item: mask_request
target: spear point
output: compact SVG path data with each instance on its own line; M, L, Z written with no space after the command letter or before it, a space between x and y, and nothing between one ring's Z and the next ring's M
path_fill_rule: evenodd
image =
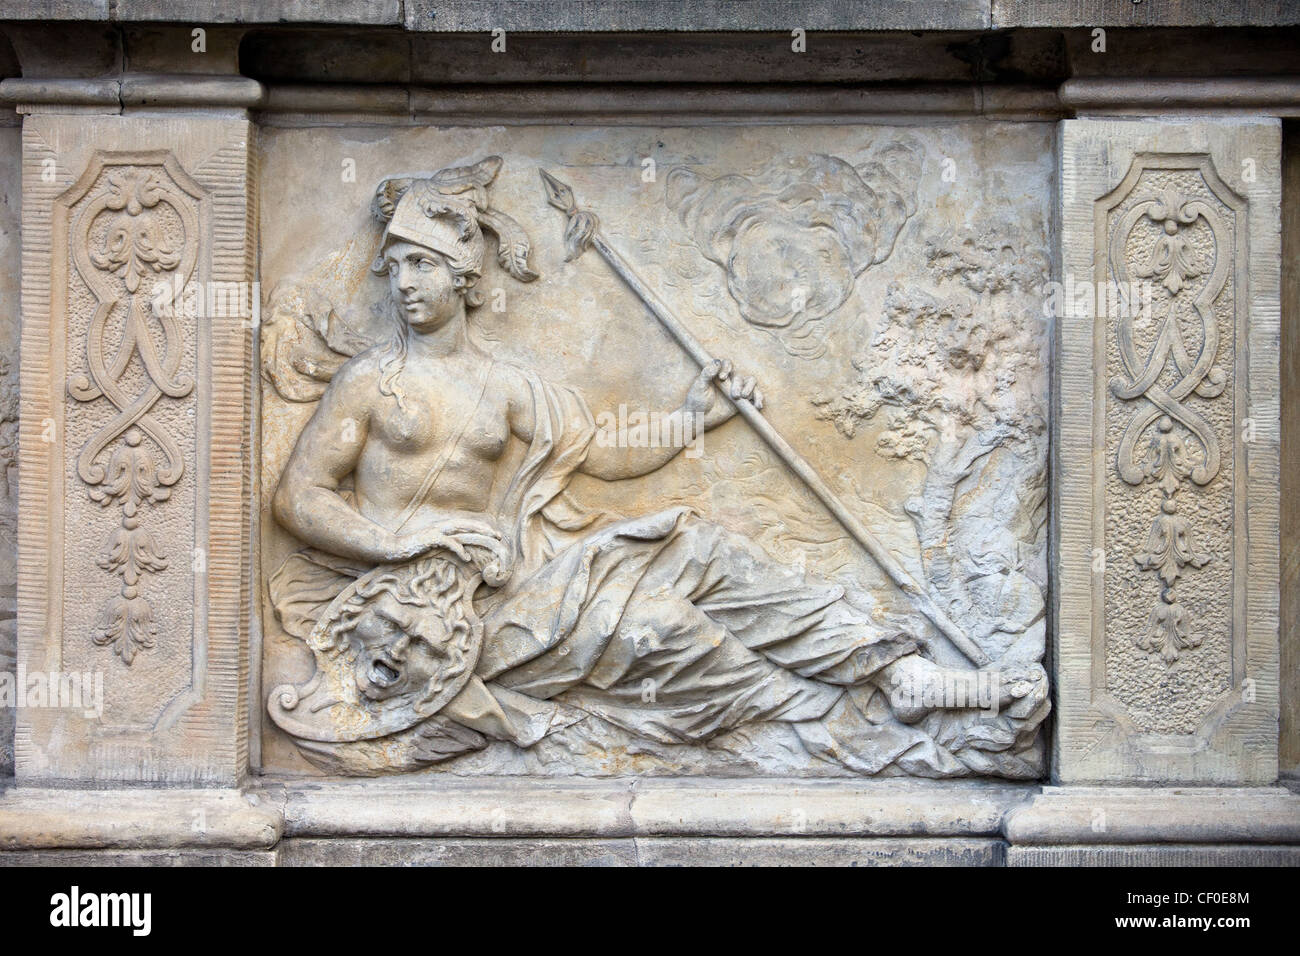
M567 213L576 212L576 204L572 190L565 184L544 170L538 170L545 187L549 204Z
M575 260L590 246L599 228L599 221L594 213L578 209L574 195L570 187L543 170L539 170L546 192L549 205L566 212L567 222L564 238L566 252L565 261Z

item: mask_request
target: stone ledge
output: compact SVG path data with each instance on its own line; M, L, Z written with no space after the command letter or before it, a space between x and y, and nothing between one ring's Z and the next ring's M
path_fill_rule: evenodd
M398 25L402 23L401 0L117 0L113 4L107 0L6 0L0 19L19 21L37 20L101 22L268 23L286 22L355 25Z
M757 31L789 30L799 26L807 30L863 30L984 29L990 26L991 0L950 0L922 5L909 0L752 0L740 4L729 0L522 0L284 0L118 0L114 5L105 0L9 0L0 16L12 20L78 20L108 22L259 23L313 23L366 26L401 26L412 32L487 32L495 28L521 32Z
M117 79L33 79L11 78L0 81L0 101L18 104L55 104L77 106L107 106L116 107L120 105L121 82Z
M1300 797L1279 788L1248 789L1206 788L1153 789L1029 787L903 782L869 785L839 781L767 780L641 781L545 781L502 778L493 782L446 780L420 787L383 781L273 782L252 790L66 790L14 787L0 795L0 863L91 865L222 865L403 863L429 865L536 862L627 865L869 865L885 863L981 865L1297 865L1300 861Z
M1097 845L1049 846L1009 846L1006 850L1006 867L1218 867L1251 866L1284 868L1300 866L1300 846L1232 844L1196 845L1136 844L1125 846Z
M431 787L381 783L286 784L283 789L286 837L568 836L572 837L693 836L999 836L1006 811L1033 796L1034 787L898 783L874 785L840 781L752 780L561 782L502 778L496 782L440 781Z
M185 849L132 850L126 849L79 850L68 849L16 851L0 851L0 869L7 867L147 867L151 868L192 866L207 867L272 867L281 865L277 850L241 850L215 847L208 849Z
M263 84L248 77L180 74L127 74L113 78L12 78L0 81L0 101L24 106L97 106L117 110L148 107L229 107L258 110L261 121L275 126L298 117L317 123L497 125L503 123L571 123L664 124L695 121L773 123L860 121L898 116L977 117L1006 120L1050 120L1077 114L1225 113L1250 112L1273 116L1300 116L1300 79L1285 77L1178 79L1075 78L1052 90L1028 85L912 84L908 86L781 84L759 89L736 84L691 84L677 87L649 84L519 86L510 84L477 88L387 84Z
M1116 110L1139 110L1162 113L1186 109L1199 110L1249 110L1274 115L1294 115L1300 112L1300 79L1290 76L1228 78L1213 77L1168 79L1150 78L1077 78L1068 80L1060 86L1059 95L1062 106L1079 111Z
M810 30L946 30L1027 27L1273 26L1300 22L1300 9L1285 0L1182 0L1176 3L1135 3L1131 0L943 0L926 4L903 0L750 0L742 4L725 0L608 0L577 2L561 0L325 0L116 0L9 0L2 16L12 20L79 20L104 22L301 23L403 27L410 31L485 32L496 27L523 32L577 31L598 32L665 30L692 31L749 31L801 27Z
M266 97L262 83L247 77L181 74L126 74L119 78L99 79L34 79L12 78L0 81L0 100L25 106L48 105L131 107L203 107L210 106L250 108L260 105Z
M272 848L283 833L282 813L258 794L233 790L58 790L18 786L0 794L0 851L79 849L151 850L190 847L213 847L254 850Z
M302 118L314 125L319 122L483 125L553 123L636 125L694 122L820 123L903 116L985 117L1000 119L1049 120L1064 115L1055 91L1023 86L923 84L908 88L792 84L759 90L734 84L667 87L660 85L555 86L535 88L505 86L476 89L389 85L270 84L258 120L272 126Z
M1281 788L1178 788L1046 787L1026 805L1012 809L1006 819L1005 834L1011 845L1196 844L1300 844L1300 797Z
M754 31L791 30L942 30L987 29L991 21L991 0L946 0L940 3L917 3L910 0L752 0L742 3L714 0L609 0L557 3L546 0L451 0L405 0L405 28L411 31L486 32L496 28L521 32Z
M994 839L860 838L728 838L640 837L605 839L442 838L438 839L286 839L280 846L278 864L288 866L319 865L478 866L872 866L907 865L1004 866L1005 844Z
M1300 22L1300 7L1289 0L1175 0L1171 2L1128 0L991 0L991 23L994 28L1021 27L1091 27L1278 26Z

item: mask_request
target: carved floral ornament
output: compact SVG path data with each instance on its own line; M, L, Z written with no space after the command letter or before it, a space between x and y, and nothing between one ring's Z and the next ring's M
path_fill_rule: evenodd
M1143 219L1161 228L1155 237L1131 256L1134 276L1156 282L1167 292L1159 308L1151 346L1143 355L1135 333L1136 309L1121 310L1115 321L1114 334L1123 371L1109 382L1114 397L1136 404L1122 435L1115 464L1122 481L1134 486L1153 484L1163 499L1148 532L1144 549L1133 555L1138 568L1155 573L1162 585L1159 600L1150 613L1147 630L1134 638L1137 646L1172 664L1202 642L1174 586L1188 569L1203 569L1213 557L1197 549L1195 531L1179 507L1178 492L1211 484L1222 470L1219 440L1212 425L1187 402L1194 396L1207 400L1219 397L1227 386L1227 376L1218 366L1219 328L1214 306L1228 283L1232 259L1229 227L1213 201L1184 194L1168 185L1128 206L1116 220L1109 242L1109 265L1118 284L1129 282L1131 240ZM1222 186L1207 157L1197 157L1192 165L1171 168L1200 170L1206 183ZM1209 231L1208 248L1197 249L1190 234L1202 222ZM1129 176L1137 189L1148 166L1136 167ZM1184 330L1189 325L1199 333L1190 348Z
M125 154L100 153L72 192L70 206L95 189L93 196L71 223L69 242L76 270L98 303L85 336L86 374L75 375L68 383L69 396L82 403L107 400L118 412L81 448L76 467L90 498L104 507L118 507L122 521L103 544L97 564L121 580L120 591L103 604L91 639L130 664L139 650L154 647L157 629L152 608L142 589L147 577L167 569L169 563L152 531L143 524L145 504L153 508L168 500L184 472L184 462L176 441L150 412L163 396L179 400L192 393L196 381L181 370L186 335L176 310L150 310L151 293L157 280L183 285L194 276L198 251L197 187L166 153ZM132 395L127 383L140 378L128 371L136 364L143 370L143 381ZM112 318L118 332L115 343L107 340Z

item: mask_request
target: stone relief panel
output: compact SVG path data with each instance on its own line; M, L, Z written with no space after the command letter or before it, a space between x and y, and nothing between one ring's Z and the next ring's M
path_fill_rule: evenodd
M19 715L16 750L18 776L27 779L85 776L188 783L235 780L247 764L246 745L236 732L247 693L247 617L239 583L246 559L247 490L251 484L247 379L252 355L252 211L255 207L247 123L222 120L166 123L110 118L32 117L25 122L23 411L21 536L24 558L19 589L19 660L27 675L49 687L46 701L29 700ZM65 686L83 688L75 701L55 700Z
M1237 264L1244 262L1243 200L1222 183L1209 156L1140 156L1116 192L1098 201L1099 228L1105 228L1108 278L1119 288L1139 290L1133 309L1116 309L1108 327L1107 442L1116 458L1107 479L1109 510L1106 550L1118 558L1127 549L1130 559L1106 562L1108 687L1146 730L1190 734L1232 683L1232 636L1242 593L1233 583L1236 492L1234 447L1243 413L1234 362L1240 319Z
M1050 195L1050 130L982 123L939 128L608 130L266 131L265 176L285 186L265 199L262 314L261 540L265 768L295 772L539 774L1043 776L1048 690L1045 672L1047 323L1042 310Z
M124 664L131 665L139 652L155 647L158 614L148 594L154 577L175 596L195 580L186 560L195 551L194 533L171 517L192 510L193 497L177 486L188 469L193 478L195 453L193 430L183 423L194 418L196 315L184 308L156 307L153 292L158 283L183 288L196 279L204 191L166 155L108 158L83 179L85 195L71 199L72 298L85 306L70 312L68 395L73 402L90 404L92 409L68 409L81 447L74 466L89 502L110 513L115 525L105 534L94 564L119 580L117 593L100 603L88 631L94 644L109 647ZM104 523L88 508L69 503L71 521L87 531ZM168 630L192 630L192 619L167 620ZM179 551L181 580L165 580ZM185 605L179 602L165 613L186 615ZM74 575L94 579L88 569L76 568ZM177 492L176 508L162 507Z
M1154 124L1073 120L1065 125L1062 151L1064 285L1086 294L1066 303L1061 338L1058 514L1060 534L1060 773L1068 781L1272 782L1277 770L1277 386L1278 285L1276 221L1279 154L1277 127L1260 123Z
M63 603L65 632L80 638L65 644L65 662L82 667L128 666L140 671L155 691L146 697L129 693L127 682L105 681L105 695L139 722L150 721L194 679L187 654L150 654L159 638L187 644L197 625L199 576L191 568L198 543L193 521L199 465L195 385L201 328L196 309L156 307L155 288L196 281L201 231L208 229L205 190L183 171L169 152L100 152L61 202L60 233L66 235L67 277L65 409L66 465L63 527L77 529L75 546L64 550L63 578L76 584L76 599Z

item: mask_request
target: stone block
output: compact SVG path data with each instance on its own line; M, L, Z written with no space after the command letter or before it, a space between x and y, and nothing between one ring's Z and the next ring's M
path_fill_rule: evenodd
M1071 120L1061 123L1061 242L1056 377L1056 628L1058 712L1054 777L1063 782L1259 784L1277 780L1278 646L1278 551L1279 125L1269 121Z
M247 773L249 666L249 505L253 476L249 431L257 210L251 125L243 119L168 116L145 119L40 114L26 117L23 132L23 343L17 667L24 694L16 736L17 777L22 780L112 780L189 785L234 784Z

